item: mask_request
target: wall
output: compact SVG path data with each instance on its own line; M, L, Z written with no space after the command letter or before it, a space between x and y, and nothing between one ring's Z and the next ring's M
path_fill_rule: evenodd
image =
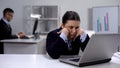
M119 0L0 0L0 17L2 17L2 10L7 7L8 7L12 8L15 12L14 18L11 22L11 23L13 29L13 33L20 32L18 31L23 31L23 29L24 29L22 25L23 25L24 21L23 23L23 7L27 5L58 5L60 8L60 15L61 13L60 18L61 18L64 13L69 10L73 10L78 12L80 16L81 20L81 27L85 29L92 29L92 12L91 8L93 7L100 6L115 6L119 4L120 6Z

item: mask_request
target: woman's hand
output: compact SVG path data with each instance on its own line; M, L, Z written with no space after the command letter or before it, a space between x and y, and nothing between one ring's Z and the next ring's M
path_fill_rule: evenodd
M81 36L84 32L84 30L80 28L77 33L74 39L73 38L73 42L78 36Z
M83 29L79 29L78 33L77 34L81 36L84 32L84 30Z
M63 32L68 38L69 36L69 30L66 28L64 28L60 31L56 33L61 34Z

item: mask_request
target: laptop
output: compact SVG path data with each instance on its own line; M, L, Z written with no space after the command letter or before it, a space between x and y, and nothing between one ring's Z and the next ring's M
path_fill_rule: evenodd
M74 55L70 56L72 55L62 56L59 58L59 61L70 64L75 65L81 67L85 66L98 64L108 62L112 59L111 58L113 55L117 50L117 45L118 47L120 40L119 42L120 38L120 35L118 34L96 34L92 35L82 55Z

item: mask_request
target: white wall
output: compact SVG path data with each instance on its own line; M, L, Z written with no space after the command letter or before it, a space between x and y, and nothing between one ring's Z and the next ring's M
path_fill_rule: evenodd
M60 18L61 18L64 13L69 10L73 10L78 12L80 16L81 20L81 27L85 29L92 29L92 13L91 15L92 11L91 9L92 7L101 6L113 6L120 5L119 0L0 0L0 17L2 17L2 10L7 7L8 7L12 8L15 12L14 18L11 23L13 29L13 33L20 32L18 31L23 31L22 22L23 24L23 7L26 5L58 5L60 8L60 15L61 13Z

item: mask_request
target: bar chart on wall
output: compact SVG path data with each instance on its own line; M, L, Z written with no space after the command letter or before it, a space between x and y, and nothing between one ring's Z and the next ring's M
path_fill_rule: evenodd
M109 6L105 7L94 7L93 10L93 31L94 29L96 33L99 34L114 34L118 33L118 8L119 10L118 6Z

